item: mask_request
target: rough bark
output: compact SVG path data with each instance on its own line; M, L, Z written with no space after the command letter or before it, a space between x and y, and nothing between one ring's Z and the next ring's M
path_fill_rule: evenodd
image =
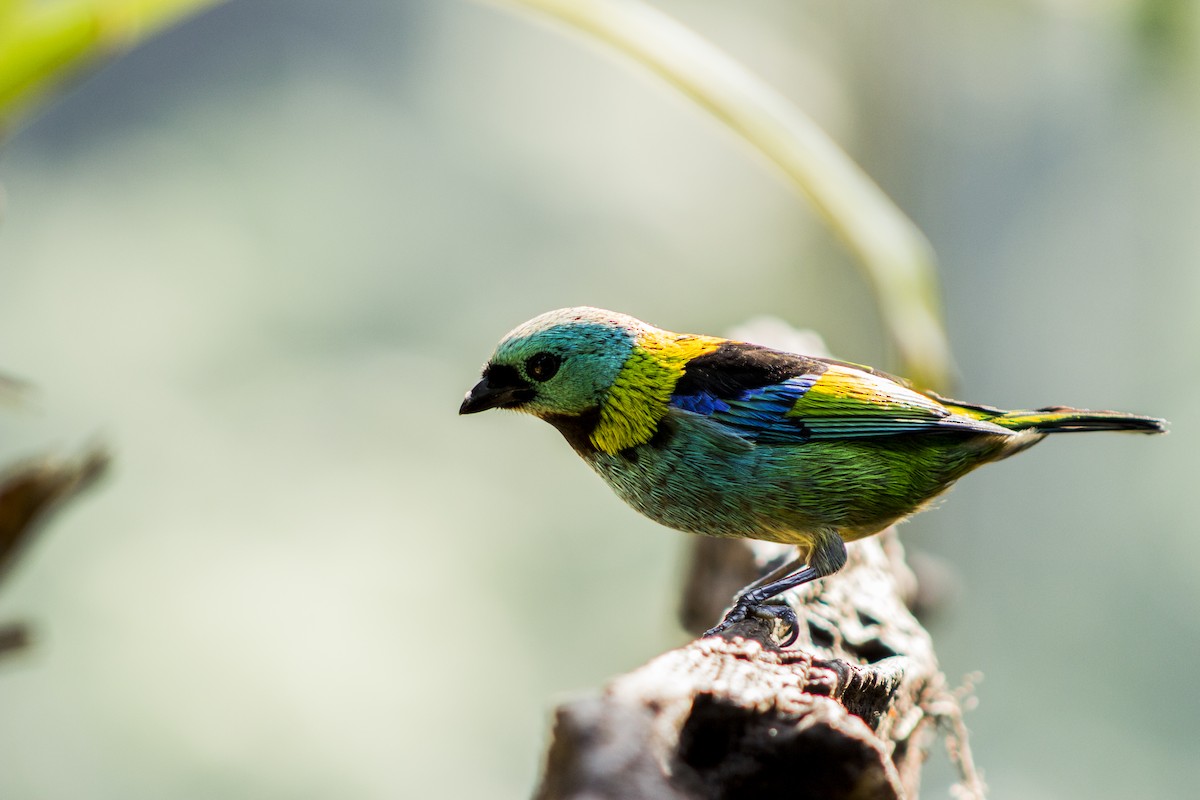
M0 584L6 578L13 566L51 514L65 502L93 484L107 470L108 456L102 450L92 450L76 460L45 458L16 465L0 476ZM23 623L0 622L0 658L23 648L29 643L29 631Z
M917 798L922 764L941 727L948 732L947 748L962 772L959 797L983 797L983 787L971 762L958 694L947 689L928 634L908 608L920 596L893 530L851 546L849 562L839 574L783 596L800 617L800 640L788 650L778 649L769 624L755 620L741 623L720 636L696 640L612 681L598 693L559 706L537 800L661 798L680 800L781 796L833 800L844 798ZM733 594L779 559L791 556L788 548L760 542L697 539L680 615L689 631L700 632L719 619Z

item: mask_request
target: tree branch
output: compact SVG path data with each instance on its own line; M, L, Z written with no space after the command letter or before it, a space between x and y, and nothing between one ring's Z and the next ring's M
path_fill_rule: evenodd
M919 792L920 770L940 726L948 731L948 748L962 775L959 797L982 798L985 790L974 769L961 718L962 693L948 690L928 634L907 607L918 587L892 530L851 546L848 565L836 575L783 596L800 617L800 638L794 649L777 649L767 623L755 619L734 626L722 636L696 640L610 682L601 692L559 706L538 800L577 798L731 798L778 791L792 797L847 798L915 798ZM697 539L681 611L686 627L697 633L719 618L731 594L791 552L789 547L745 540Z

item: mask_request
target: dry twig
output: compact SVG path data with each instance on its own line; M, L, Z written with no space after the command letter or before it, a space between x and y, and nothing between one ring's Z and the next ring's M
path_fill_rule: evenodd
M47 458L26 462L9 469L0 479L0 582L4 579L48 516L65 502L93 484L105 471L109 462L107 454L99 449L94 449L75 460L66 460ZM0 624L0 656L14 652L26 646L29 640L28 630L24 625L13 623Z

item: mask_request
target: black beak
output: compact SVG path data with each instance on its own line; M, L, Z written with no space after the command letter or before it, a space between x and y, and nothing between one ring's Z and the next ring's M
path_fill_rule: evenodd
M459 414L471 414L495 408L515 408L534 398L536 391L511 367L490 366L484 372L483 377L466 395L459 409Z

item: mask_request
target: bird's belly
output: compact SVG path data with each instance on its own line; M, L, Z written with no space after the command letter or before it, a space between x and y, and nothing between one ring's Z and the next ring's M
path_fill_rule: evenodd
M950 458L942 449L913 442L832 444L814 442L793 446L758 446L742 453L714 452L692 448L645 445L617 454L593 453L585 458L621 498L639 512L666 526L692 533L761 539L802 545L808 543L814 530L836 529L847 541L871 535L921 509L963 474L992 456L987 450Z

